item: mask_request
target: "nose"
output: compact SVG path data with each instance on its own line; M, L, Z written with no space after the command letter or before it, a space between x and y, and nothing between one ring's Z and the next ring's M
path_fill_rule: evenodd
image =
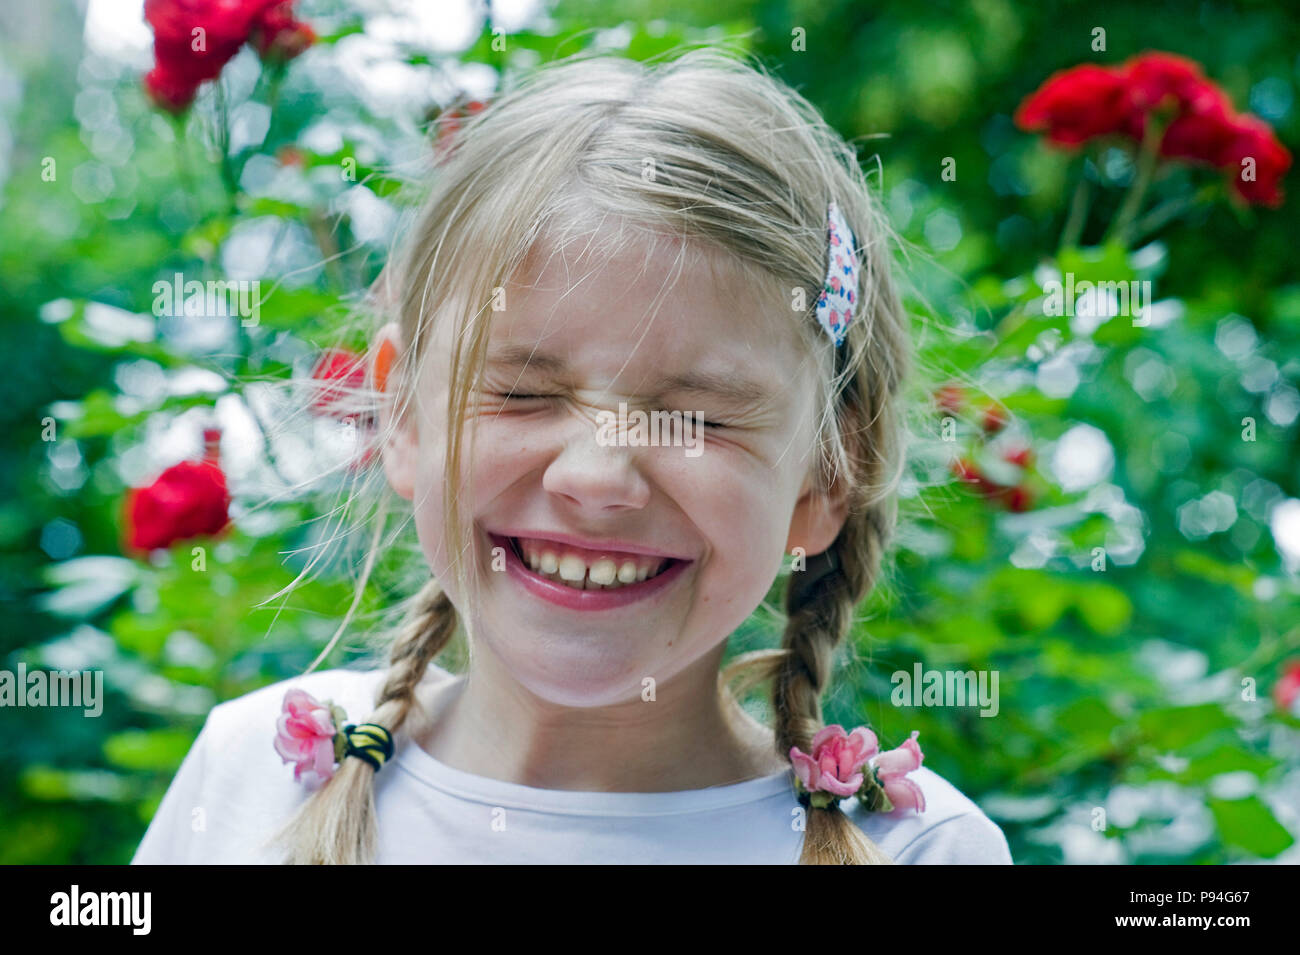
M546 491L563 499L572 506L593 514L645 508L651 496L650 486L636 465L636 449L603 444L598 441L596 427L580 425L543 472L542 484Z

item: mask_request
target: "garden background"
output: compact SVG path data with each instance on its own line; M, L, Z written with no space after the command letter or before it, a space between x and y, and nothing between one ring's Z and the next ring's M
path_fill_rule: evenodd
M1016 123L1017 108L1055 71L1090 63L1115 67L1153 48L1193 58L1241 111L1251 111L1291 147L1300 142L1300 20L1289 5L1261 3L881 2L497 3L490 20L467 4L301 0L292 12L311 28L266 57L247 45L175 117L145 96L153 38L137 0L52 1L0 7L0 557L0 668L102 669L107 699L97 719L68 708L0 708L0 862L126 862L211 705L302 671L322 648L352 598L347 566L333 566L286 602L257 607L297 575L323 499L306 491L263 502L295 481L290 461L344 446L357 429L324 413L285 433L258 427L259 381L311 377L342 308L379 273L401 210L400 176L494 93L501 76L566 53L603 48L645 58L679 46L739 39L858 144L895 226L916 252L911 271L921 355L941 384L900 529L897 573L866 605L827 721L870 722L891 746L917 728L931 766L971 796L1004 828L1018 863L1298 861L1300 824L1300 454L1300 298L1294 205L1235 203L1219 173L1189 164L1160 164L1126 243L1105 234L1145 170L1132 144L1103 139L1061 150ZM217 426L234 526L147 554L128 548L126 497L172 465L203 456L203 429ZM259 322L156 315L154 283L176 274L262 283ZM890 674L925 667L999 672L999 710L894 707ZM1150 280L1157 301L1147 318L1043 315L1045 284L1068 271L1083 280ZM742 650L771 640L759 618L733 641Z

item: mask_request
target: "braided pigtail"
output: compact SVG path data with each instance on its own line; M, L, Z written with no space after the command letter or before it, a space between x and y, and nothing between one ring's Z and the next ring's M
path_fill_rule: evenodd
M788 621L783 638L784 655L777 668L773 685L773 704L777 749L786 756L793 746L811 752L811 739L822 727L820 698L830 674L834 650L851 625L854 608L870 589L883 549L882 516L879 506L850 516L831 550L810 562L809 574L825 573L801 586L792 585L787 594ZM853 824L834 801L824 808L808 805L801 864L887 864L893 862Z
M373 861L377 840L374 798L375 770L361 759L345 758L331 778L307 800L289 824L274 837L273 844L287 848L286 864L364 864ZM457 612L437 580L430 580L415 596L411 612L392 645L387 676L377 696L374 711L366 721L386 727L394 737L419 705L415 693L437 654L449 643L458 626Z
M846 519L830 549L809 559L807 569L792 574L784 597L787 620L780 649L754 661L771 674L776 746L782 758L788 758L792 747L811 752L811 741L822 728L821 699L831 672L835 650L853 625L855 609L870 594L881 571L898 512L896 490L905 466L897 394L911 364L903 312L887 269L868 256L863 314L859 326L851 329L849 347L854 351L835 392L833 424L822 443L821 481L830 496L844 495ZM823 808L808 804L801 864L888 864L893 862L832 802Z

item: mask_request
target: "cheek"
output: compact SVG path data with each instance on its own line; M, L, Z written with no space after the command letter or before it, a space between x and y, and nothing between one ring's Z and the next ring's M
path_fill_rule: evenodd
M479 422L472 444L469 428L462 434L460 480L452 490L461 507L464 533L473 535L473 522L527 473L528 469L541 466L539 453L522 428ZM444 497L451 482L447 475L446 448L439 429L430 428L421 435L413 504L416 525L423 550L436 576L451 580L450 563L443 555L459 550L460 546L453 548L444 511Z
M429 427L427 421L420 431L414 478L414 495L412 501L414 521L422 549L433 573L451 589L454 585L454 575L447 555L454 552L448 539L449 530L444 513L444 504L448 483L446 472L446 445L441 429Z
M708 563L702 576L700 599L713 609L728 610L743 620L764 598L781 566L792 513L798 489L781 470L747 456L717 450L711 455L708 449L699 458L680 460L665 459L656 470L656 480L663 486L709 546Z

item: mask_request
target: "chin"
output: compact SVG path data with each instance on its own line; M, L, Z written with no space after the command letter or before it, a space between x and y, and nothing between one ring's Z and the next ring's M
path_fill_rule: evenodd
M643 681L647 677L655 677L657 683L662 681L651 664L632 664L618 660L592 660L589 648L569 656L559 652L552 646L543 651L532 650L515 655L495 649L501 664L522 688L546 703L573 708L593 708L641 700Z

